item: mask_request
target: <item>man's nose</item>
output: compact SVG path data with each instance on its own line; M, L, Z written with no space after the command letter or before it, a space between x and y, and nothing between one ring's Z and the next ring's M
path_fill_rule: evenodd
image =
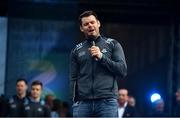
M91 27L93 25L90 23L89 22L88 27Z

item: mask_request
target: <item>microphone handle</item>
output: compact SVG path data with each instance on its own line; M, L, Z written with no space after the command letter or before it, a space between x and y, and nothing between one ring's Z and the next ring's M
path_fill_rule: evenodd
M92 45L95 46L95 41L92 41ZM98 61L98 58L94 57L95 60Z

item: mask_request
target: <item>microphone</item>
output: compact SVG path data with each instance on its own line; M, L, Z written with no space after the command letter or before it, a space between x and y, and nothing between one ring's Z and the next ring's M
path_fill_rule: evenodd
M95 47L95 41L94 40L91 42L93 47L94 45ZM98 61L98 58L94 57L95 60Z
M92 41L92 45L95 46L95 41Z

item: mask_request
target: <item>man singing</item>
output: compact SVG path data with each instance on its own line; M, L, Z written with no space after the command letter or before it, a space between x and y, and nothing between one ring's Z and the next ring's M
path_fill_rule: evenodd
M99 29L101 25L95 12L91 11L85 11L79 16L80 30L84 33L85 37L84 41L76 46L71 52L70 61L70 90L73 97L73 117L92 117L90 116L98 117L118 117L118 104L117 100L118 96L118 89L117 82L116 78L124 78L127 73L127 67L123 50L119 42L113 39L104 37L101 36Z

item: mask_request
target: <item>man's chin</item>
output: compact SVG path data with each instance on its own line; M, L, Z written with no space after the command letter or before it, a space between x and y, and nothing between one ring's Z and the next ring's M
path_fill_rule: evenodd
M94 35L87 35L87 38L97 39L95 38L98 36Z
M17 92L18 95L21 95L25 92Z

